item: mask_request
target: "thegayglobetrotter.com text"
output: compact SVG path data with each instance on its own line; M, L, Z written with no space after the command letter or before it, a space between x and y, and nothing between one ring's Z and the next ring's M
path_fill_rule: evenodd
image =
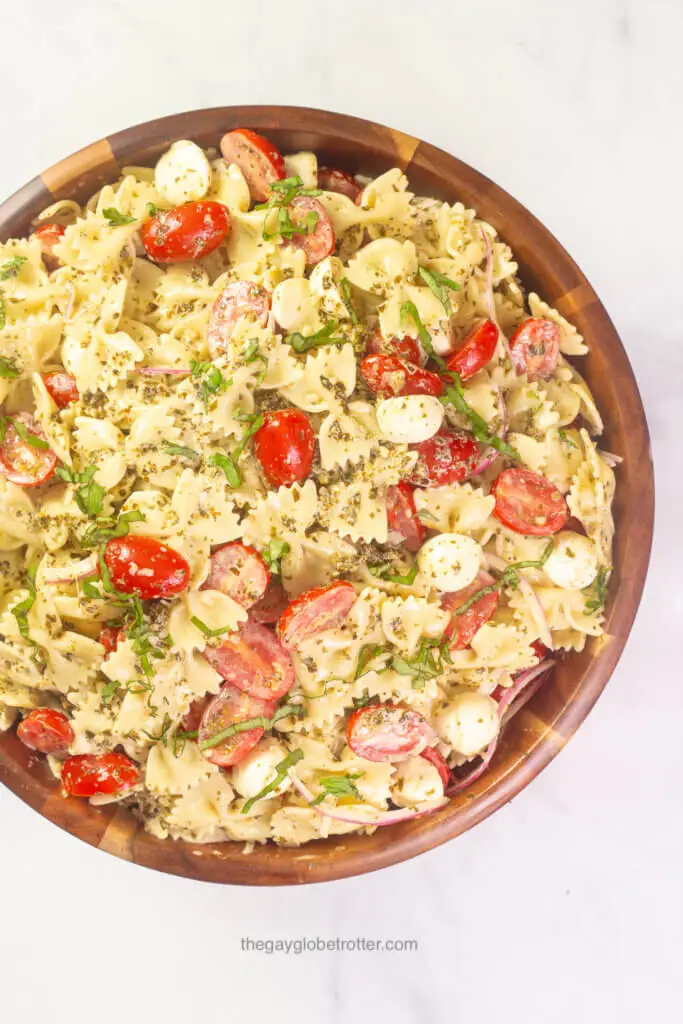
M297 955L310 952L416 952L418 948L418 941L414 939L384 939L361 937L340 938L342 937L328 938L307 936L291 939L263 939L247 936L240 939L241 949L245 952L257 952L269 954L281 953Z

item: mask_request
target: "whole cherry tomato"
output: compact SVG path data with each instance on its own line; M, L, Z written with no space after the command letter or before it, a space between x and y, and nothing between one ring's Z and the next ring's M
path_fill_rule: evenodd
M141 229L142 242L147 253L154 261L161 263L173 263L197 260L214 251L228 235L231 225L230 213L222 203L211 201L198 201L188 203L157 214L144 222Z
M114 585L121 593L136 594L143 599L167 598L187 589L190 577L190 567L185 558L173 549L150 536L128 536L109 540L104 551L104 559Z
M297 408L265 413L264 423L254 436L254 451L270 484L275 487L291 484L306 479L311 469L315 448L315 434L306 414Z

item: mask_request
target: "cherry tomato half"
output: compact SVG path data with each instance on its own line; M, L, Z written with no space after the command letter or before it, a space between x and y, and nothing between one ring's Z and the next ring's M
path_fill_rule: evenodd
M220 148L223 157L228 164L236 164L241 171L249 188L252 199L257 202L264 202L270 197L272 183L284 178L286 174L284 159L278 149L267 139L250 129L239 128L225 134L221 139Z
M265 327L270 307L270 297L267 291L253 282L241 281L230 283L224 288L214 305L210 317L207 338L207 343L213 359L228 352L230 340L237 322L243 316L258 326Z
M360 372L371 390L375 393L397 396L424 394L439 397L443 390L443 382L437 374L401 360L394 356L378 355L365 356L360 365Z
M377 762L399 762L420 754L426 747L434 745L437 741L436 735L426 720L420 713L401 705L377 703L368 705L353 712L348 719L346 731L347 743L354 753L367 760Z
M188 203L159 213L144 222L141 229L142 244L150 258L159 263L174 263L200 259L212 252L224 241L231 227L231 219L227 208L222 203L211 201L199 201Z
M218 590L230 597L245 609L249 608L263 597L270 579L270 572L257 550L239 542L230 542L212 551L209 574L202 586L202 590Z
M560 347L560 331L558 325L552 321L544 318L529 318L515 330L510 341L510 351L513 364L518 374L526 373L529 380L550 378L553 374L558 362Z
M190 577L190 568L185 558L173 549L150 536L128 536L108 540L104 553L104 559L115 587L123 593L136 594L144 600L171 597L187 588Z
M412 447L419 453L418 461L409 479L412 484L419 487L439 487L461 482L469 479L477 465L481 461L479 445L472 436L464 432L444 429L426 441Z
M453 615L446 632L451 641L449 645L452 650L461 650L469 646L480 627L490 620L498 606L500 594L497 590L481 597L464 612L460 615ZM476 592L494 583L494 577L482 570L471 584L459 591L442 595L441 606L449 612L454 612Z
M510 529L518 533L533 536L548 536L559 532L565 525L569 517L569 509L561 492L549 481L541 475L530 470L513 467L505 470L493 481L490 491L495 497L496 502L493 512L497 519Z
M221 676L234 687L258 699L272 701L277 700L288 692L295 680L294 667L290 656L273 632L265 626L252 622L241 624L239 631L229 635L216 647L208 646L203 650L204 657Z
M338 580L328 586L309 590L300 595L291 602L283 614L278 624L277 631L282 642L287 648L295 647L303 641L324 631L335 627L344 621L356 600L356 593L351 583Z
M16 414L6 426L4 438L0 446L0 472L10 482L26 488L33 487L43 484L53 476L57 461L57 456L47 445L44 432L38 422L29 413L21 412ZM14 425L17 421L27 432L29 440L23 441Z
M55 371L43 375L43 381L48 392L59 409L63 409L72 403L78 401L80 397L75 377L65 371Z
M416 552L423 545L427 532L417 515L414 497L414 488L406 482L402 482L397 485L388 487L386 498L386 506L389 534L388 543L405 547L407 551Z
M419 367L423 361L419 342L414 338L408 335L384 339L379 330L375 330L367 340L366 349L368 355L384 355L395 356L404 361Z
M311 470L315 449L315 434L306 414L299 409L291 408L264 414L264 425L254 435L254 451L270 484L275 487L291 484L305 479Z
M257 623L272 624L278 621L286 609L289 603L289 598L282 584L271 579L269 586L263 598L249 609L249 616L250 620Z
M335 168L323 167L318 167L318 187L325 191L335 192L346 196L351 199L354 203L362 192L362 188L352 176L346 172Z
M493 356L497 345L499 333L497 326L491 320L487 320L472 329L459 349L447 362L447 369L458 373L462 381L468 380L486 366Z
M99 643L104 647L107 654L113 653L116 649L120 641L126 637L124 631L121 627L104 626L100 631L98 639Z
M41 708L30 712L19 724L17 728L17 736L25 746L45 754L51 754L64 753L73 741L75 735L68 718L64 713L58 710L49 708Z
M221 689L220 693L209 701L204 711L199 728L199 744L211 739L224 729L241 722L260 717L271 718L275 708L275 703L256 698L226 683ZM209 761L222 767L228 767L238 763L252 750L264 733L263 727L259 726L232 735L213 747L204 749L202 753Z
M86 754L70 757L64 762L61 779L63 788L68 795L88 798L97 795L114 795L131 788L140 781L141 775L137 765L125 755L116 752L97 755Z

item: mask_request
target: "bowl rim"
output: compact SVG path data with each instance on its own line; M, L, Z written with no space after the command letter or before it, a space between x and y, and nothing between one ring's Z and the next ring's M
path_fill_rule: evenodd
M233 884L303 884L351 877L407 860L440 845L477 824L513 798L549 764L586 717L607 684L624 649L643 594L652 542L654 515L654 476L646 417L635 377L620 339L604 307L581 270L547 228L511 196L483 174L448 153L414 137L366 119L308 107L255 105L216 107L181 112L134 125L80 149L32 179L0 205L0 240L26 232L37 213L56 199L72 194L116 179L129 154L136 153L143 164L178 138L218 139L221 131L244 124L277 137L295 134L301 139L332 139L349 153L387 168L392 154L395 166L453 179L446 189L456 199L460 189L482 195L476 213L490 221L518 257L520 248L495 221L496 208L513 218L522 238L527 231L535 246L523 248L530 259L537 245L549 252L557 280L568 282L555 297L542 296L571 320L590 311L601 339L589 338L589 346L608 349L624 390L630 431L638 441L639 478L642 485L637 512L627 509L630 527L638 529L638 541L628 547L620 569L620 584L609 601L609 626L615 625L618 641L600 645L573 693L557 710L534 712L538 693L519 715L530 736L530 749L485 788L478 784L433 816L392 828L386 842L368 842L376 836L337 836L296 847L258 846L252 856L243 856L241 842L204 845L153 839L125 810L114 804L94 809L89 803L62 799L57 782L15 738L12 730L0 735L0 781L50 821L101 850L151 868L196 879ZM520 273L529 265L519 256Z

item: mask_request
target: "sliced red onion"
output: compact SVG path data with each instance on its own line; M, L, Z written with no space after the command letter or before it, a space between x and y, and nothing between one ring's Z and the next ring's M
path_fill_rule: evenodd
M191 370L187 368L157 367L145 367L136 367L136 372L144 376L161 376L165 375L174 376L186 376L191 374Z
M611 468L613 468L623 462L623 458L622 457L610 452L599 450L599 454L605 463Z
M447 804L448 800L444 798L428 808L420 810L402 809L394 811L377 811L372 819L360 818L352 812L343 811L336 808L332 810L320 804L316 804L313 809L322 816L351 824L369 827L392 825L431 813ZM314 795L296 775L291 769L289 775L294 786L309 804L315 799Z
M550 627L541 603L529 581L520 574L519 577L519 589L525 600L537 627L539 631L539 638L548 649L553 647Z
M67 566L54 567L45 569L42 574L42 581L46 584L54 585L58 584L75 582L93 575L98 572L98 558L97 554L93 554L81 560L74 562Z
M493 254L490 239L482 226L480 229L485 248L486 256L486 296L490 320L498 327L499 336L502 340L507 356L511 358L510 350L507 338L498 323L495 304L493 285Z
M479 765L471 772L467 775L461 778L454 778L446 790L446 795L449 797L469 787L471 783L477 780L487 769L493 757L499 741L500 733L493 739L482 755L482 759Z
M555 664L554 659L546 659L537 665L519 673L514 682L505 692L498 703L498 713L502 723L509 721L534 694L542 682L542 678ZM518 700L519 696L524 691L523 699Z
M491 465L500 454L496 449L491 448L487 448L483 453L480 461L471 472L469 476L474 477L482 473L491 466Z

